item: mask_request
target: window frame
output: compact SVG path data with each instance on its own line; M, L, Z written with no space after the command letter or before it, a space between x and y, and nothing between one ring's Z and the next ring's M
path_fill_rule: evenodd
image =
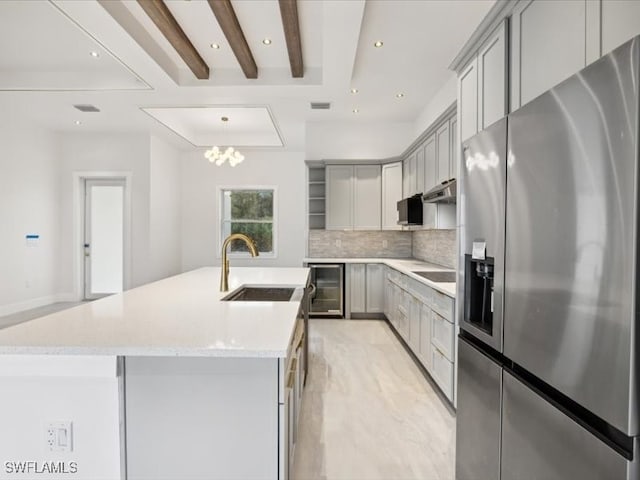
M223 223L226 221L223 216L223 197L224 191L231 190L245 191L268 190L273 191L273 208L272 231L272 238L273 252L261 252L257 258L264 258L273 259L278 258L278 237L277 232L278 218L277 211L278 193L276 185L219 185L217 189L218 217L218 241L217 258L221 258L222 254L222 245L225 238L223 235ZM227 258L251 258L250 252L234 252L228 251Z

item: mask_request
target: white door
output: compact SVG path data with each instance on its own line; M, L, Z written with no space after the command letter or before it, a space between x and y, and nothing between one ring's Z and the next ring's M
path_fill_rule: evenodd
M124 283L124 203L125 183L124 179L102 180L86 179L85 184L85 217L84 240L84 299L94 299L123 291Z

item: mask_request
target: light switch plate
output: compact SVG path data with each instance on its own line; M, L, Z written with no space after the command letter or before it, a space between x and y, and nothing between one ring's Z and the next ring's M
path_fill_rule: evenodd
M53 421L55 422L50 422L45 425L45 432L46 450L52 452L69 452L73 451L73 423L70 421Z

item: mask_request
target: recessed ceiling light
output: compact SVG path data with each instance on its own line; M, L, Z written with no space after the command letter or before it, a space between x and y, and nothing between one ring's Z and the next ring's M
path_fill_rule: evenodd
M80 125L83 123L79 120L77 120L73 123L75 123L75 125Z
M354 88L353 88L349 91L353 94L357 94L358 93L358 89Z
M382 41L376 41L374 44L375 47L378 48L382 47L384 45Z
M402 98L406 95L404 93L400 92L401 93L397 93L396 96L398 98Z
M211 43L210 46L212 49L219 49L220 47L220 45L216 43Z
M92 57L97 58L100 56L99 52L95 51L91 51L90 54Z
M351 111L355 114L359 113L359 109L355 108Z
M272 40L268 38L264 38L262 42L265 45L270 45L272 42Z

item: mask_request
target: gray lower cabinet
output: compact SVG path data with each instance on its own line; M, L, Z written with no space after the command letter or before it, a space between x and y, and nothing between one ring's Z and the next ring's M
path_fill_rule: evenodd
M455 398L456 341L456 334L454 322L454 299L416 280L389 268L386 274L385 283L389 293L384 296L386 304L383 309L388 320L431 376L448 399L453 403Z
M417 298L410 294L407 294L408 300L408 306L409 322L408 342L412 351L418 356L420 351L421 318L421 303Z
M419 353L419 357L425 368L430 372L432 368L432 361L431 324L431 319L432 311L428 305L422 304L420 314L420 332Z
M349 295L350 303L350 311L353 313L362 313L366 312L366 264L354 264L349 264L349 281L350 291Z
M384 278L385 266L382 264L366 264L366 313L383 313L384 309Z
M384 313L385 305L385 294L384 290L385 280L385 266L379 263L373 264L354 264L349 264L349 285L350 313Z

